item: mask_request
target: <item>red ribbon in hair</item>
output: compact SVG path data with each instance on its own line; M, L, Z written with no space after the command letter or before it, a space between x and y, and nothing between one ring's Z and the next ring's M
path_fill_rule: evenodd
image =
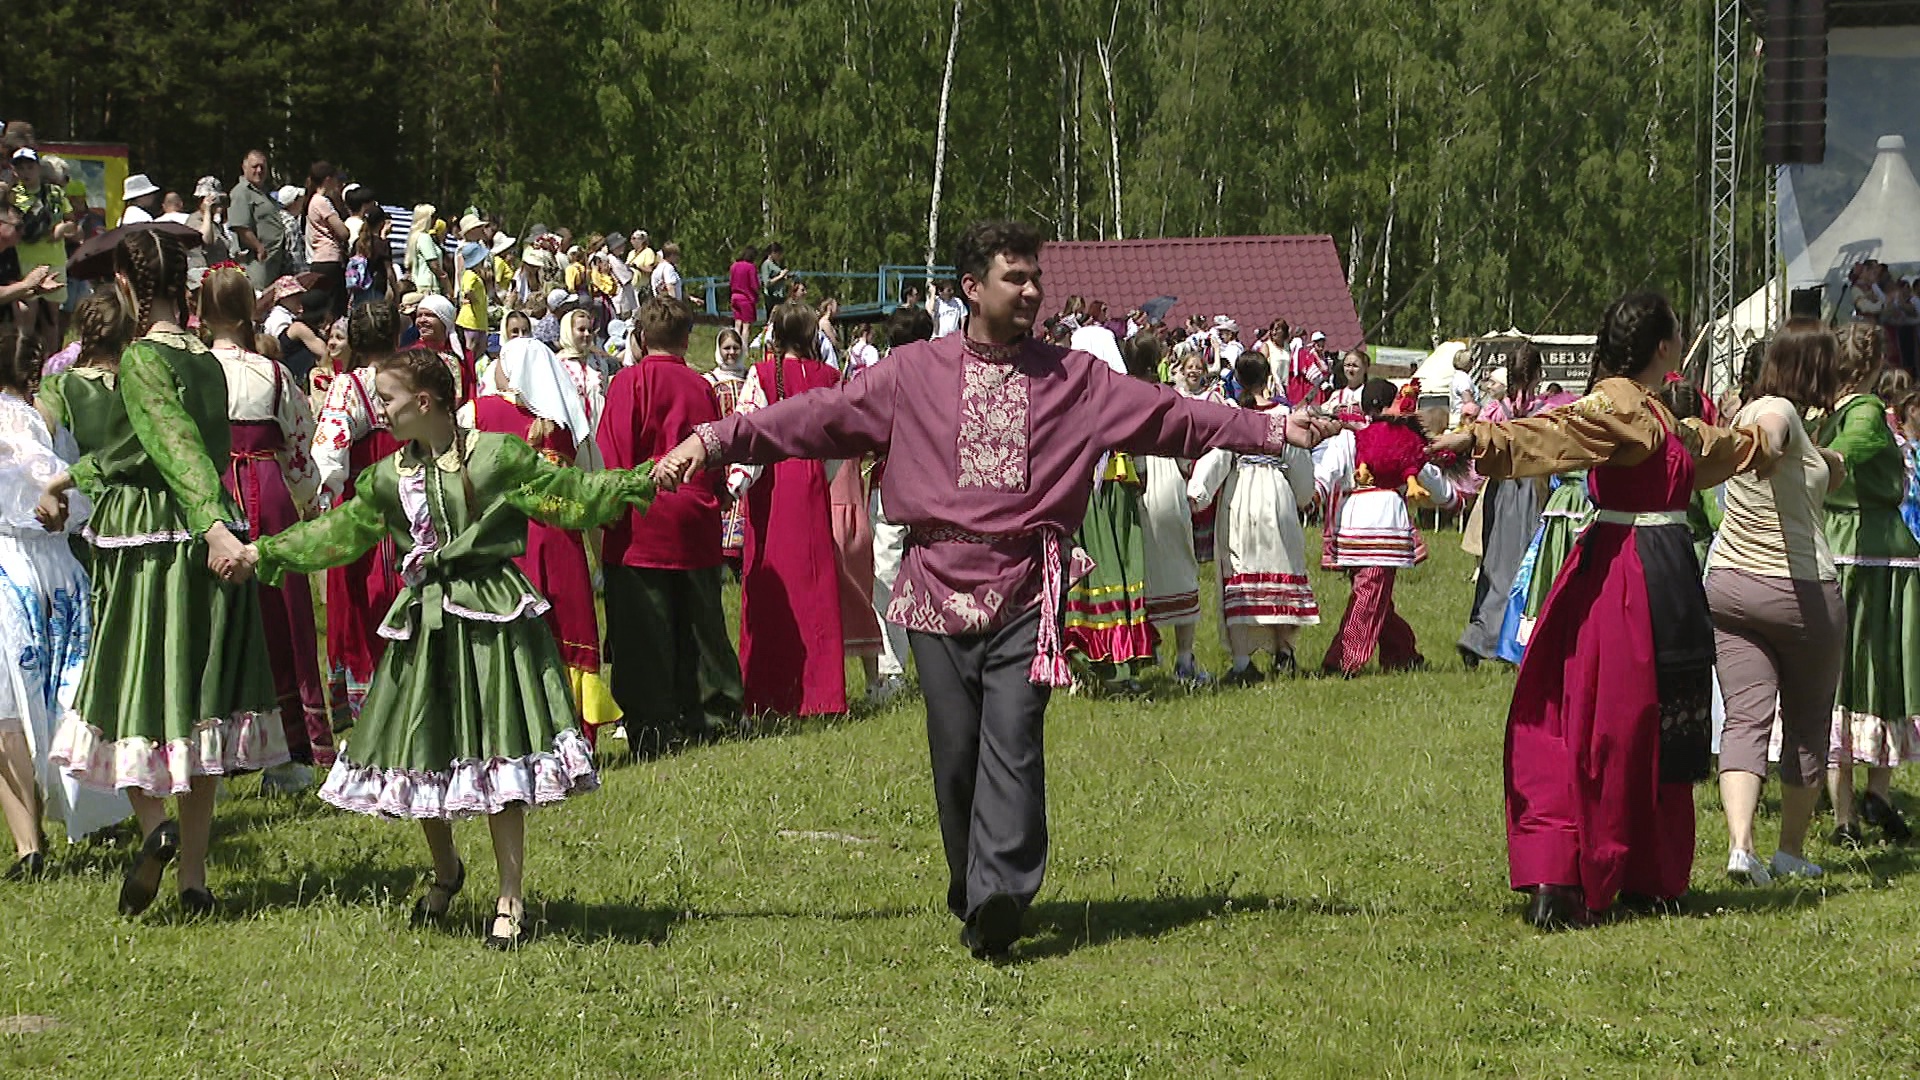
M207 268L209 273L216 271L228 269L240 270L244 271L244 267L232 260L227 260L212 265Z

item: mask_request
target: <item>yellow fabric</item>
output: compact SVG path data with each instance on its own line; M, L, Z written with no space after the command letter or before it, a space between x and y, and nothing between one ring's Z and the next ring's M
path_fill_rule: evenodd
M1118 482L1139 486L1142 482L1131 455L1117 451L1110 454L1106 467L1101 476L1102 482Z
M462 329L485 331L488 327L487 302L485 286L479 274L473 270L463 270L460 280L460 292L462 303L455 323Z
M576 294L580 292L582 282L586 273L585 265L578 263L570 263L567 267L565 273L566 286L568 291Z
M576 712L584 726L593 727L618 722L624 714L612 697L608 684L600 673L567 667L567 677Z

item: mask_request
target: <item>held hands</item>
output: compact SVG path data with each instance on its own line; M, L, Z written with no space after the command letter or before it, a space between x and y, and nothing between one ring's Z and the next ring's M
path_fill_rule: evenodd
M206 536L208 547L208 568L215 576L228 583L239 583L247 580L258 557L256 552L251 562L247 558L248 546L240 543L224 524L217 523L207 531Z
M1316 416L1306 410L1289 413L1286 420L1286 440L1289 444L1305 449L1311 449L1344 429L1346 425L1336 417Z
M1429 446L1430 451L1450 453L1460 457L1468 457L1473 453L1475 446L1474 438L1470 432L1455 431L1444 433L1431 439Z
M667 454L658 459L653 468L652 477L658 490L668 492L676 490L678 486L691 480L706 466L706 446L696 434L684 440Z
M36 521L49 533L59 533L65 529L69 514L67 493L48 490L43 492L38 501L35 511Z

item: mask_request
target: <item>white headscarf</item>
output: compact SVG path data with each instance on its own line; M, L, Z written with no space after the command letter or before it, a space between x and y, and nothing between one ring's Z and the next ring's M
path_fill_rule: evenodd
M744 379L748 368L747 358L748 354L744 341L741 342L741 350L733 365L728 366L721 349L720 336L716 336L714 359L714 370L721 372L734 379ZM736 333L735 338L740 340Z
M538 417L551 421L568 432L577 447L584 444L592 437L593 426L578 390L552 351L543 343L530 337L512 340L503 347L498 363L500 376L528 409Z
M419 307L428 311L443 323L445 334L450 341L455 339L457 332L456 322L457 318L454 306L450 300L438 294L427 294L420 299Z

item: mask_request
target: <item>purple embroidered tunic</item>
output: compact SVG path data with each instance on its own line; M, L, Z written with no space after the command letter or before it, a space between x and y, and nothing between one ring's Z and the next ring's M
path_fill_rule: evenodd
M1242 452L1273 452L1283 448L1285 417L1180 397L1171 389L1115 373L1097 357L1028 340L1012 345L979 344L958 334L902 347L857 379L698 427L711 467L734 463L769 464L788 457L847 459L873 452L888 455L881 493L889 519L912 530L887 619L915 631L962 636L996 629L1041 599L1042 583L1050 578L1041 553L1078 528L1086 513L1095 464L1107 450L1193 459L1218 446Z

